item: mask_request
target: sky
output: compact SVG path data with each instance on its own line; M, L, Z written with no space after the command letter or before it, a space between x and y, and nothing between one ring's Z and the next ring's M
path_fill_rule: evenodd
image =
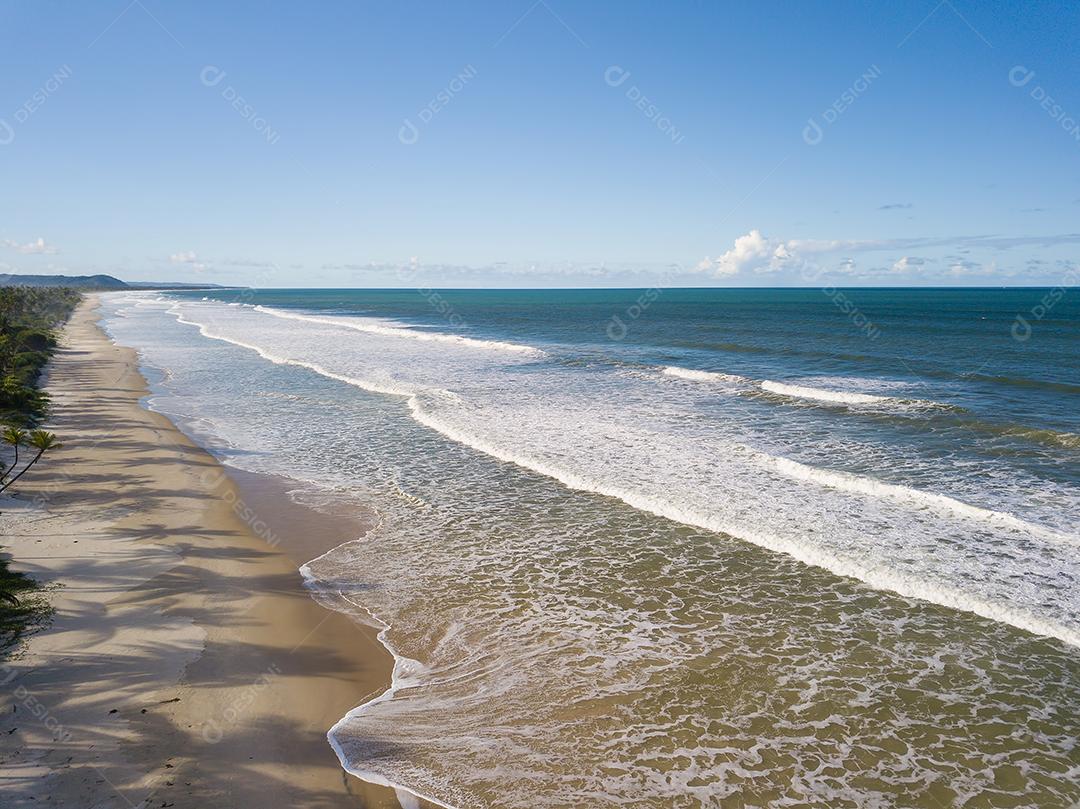
M490 2L296 2L168 0L0 0L0 272L110 274L126 279L279 287L433 287L1076 285L1080 250L1080 8L1075 2L944 0L731 3L538 0Z

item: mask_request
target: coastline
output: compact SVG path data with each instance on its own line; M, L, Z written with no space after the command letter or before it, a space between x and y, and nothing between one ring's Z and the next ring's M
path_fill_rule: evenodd
M50 428L65 445L25 479L16 499L5 502L0 527L16 567L48 585L55 614L51 625L26 639L0 672L0 769L5 805L184 806L246 806L398 807L394 791L353 778L343 770L325 734L345 714L390 686L393 660L373 629L315 603L304 586L299 564L363 532L365 523L348 514L327 515L289 501L286 480L228 472L165 417L141 405L149 391L134 350L114 345L97 324L97 298L89 294L65 328L62 344L50 366L47 388L54 399Z

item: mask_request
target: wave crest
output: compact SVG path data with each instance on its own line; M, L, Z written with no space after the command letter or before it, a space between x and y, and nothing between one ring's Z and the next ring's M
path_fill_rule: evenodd
M379 335L423 341L450 343L474 348L507 351L544 357L547 353L537 347L503 341L487 340L440 332L426 332L404 326L390 325L372 320L346 316L332 317L322 317L298 314L256 304L254 310L276 317L339 327Z

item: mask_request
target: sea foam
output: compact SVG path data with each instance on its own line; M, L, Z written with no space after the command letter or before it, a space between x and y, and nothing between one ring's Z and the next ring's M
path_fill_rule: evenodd
M858 437L895 423L845 408L792 408L711 377L657 384L656 374L626 374L599 363L532 363L530 355L279 318L252 309L206 302L167 307L127 307L114 326L170 372L160 408L194 413L232 440L235 464L352 492L379 511L378 528L305 564L303 573L317 599L375 626L396 660L392 689L343 716L328 735L345 768L363 778L452 806L558 807L746 801L749 782L793 806L822 801L869 806L912 805L943 779L970 795L1006 793L1017 805L1066 805L1076 794L1070 768L1080 686L1073 675L1076 635L1077 564L1067 520L1076 489L1053 487L1000 461L991 468L918 457L900 442L878 445ZM1022 784L995 784L994 771L1006 759L1034 775ZM1019 717L1018 723L986 723L976 744L969 735L972 714ZM875 394L895 391L854 378L820 385ZM690 382L728 395L694 395ZM895 739L899 752L880 749L880 738ZM545 344L560 361L564 348Z
M451 343L481 349L507 351L544 357L545 352L538 348L511 342L480 339L458 335L432 331L423 331L397 324L391 324L373 319L350 316L341 316L329 318L299 314L257 304L253 309L276 317L326 325L386 336L423 341Z
M305 368L321 375L375 393L403 396L414 419L448 438L486 454L556 480L570 488L613 497L637 509L689 525L729 535L840 575L852 577L878 588L956 608L1080 645L1080 630L1005 601L988 600L976 593L876 562L869 563L798 534L783 534L763 530L752 521L734 520L684 496L674 497L626 486L587 471L588 466L576 468L572 458L554 461L459 423L440 414L472 414L473 406L460 407L461 396L447 389L437 389L391 379L340 373L318 363L269 351L260 346L210 329L205 324L188 320L177 305L169 310L184 322L197 326L203 335L249 349L272 362ZM1045 537L1056 542L1072 543L1075 538L1004 513L974 506L940 494L919 491L857 475L823 469L733 446L732 458L742 449L747 456L787 477L815 485L819 496L830 488L873 499L883 498L916 508L932 507L961 519L973 520L1003 529ZM339 326L332 318L302 319L321 326Z
M794 385L768 380L764 380L759 384L762 389L771 393L790 397L846 404L880 404L894 401L889 397L853 392L831 390L800 385Z

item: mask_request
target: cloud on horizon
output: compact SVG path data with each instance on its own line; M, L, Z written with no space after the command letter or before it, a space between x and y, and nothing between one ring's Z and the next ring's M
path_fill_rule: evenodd
M766 238L760 230L754 229L743 236L737 238L733 247L714 260L707 256L696 266L698 270L709 272L716 277L729 277L738 275L747 270L761 271L763 267L774 267L788 259L790 255L784 242Z
M696 265L696 270L719 279L733 279L751 274L788 275L791 281L808 281L829 275L850 278L872 278L896 275L923 280L946 280L960 276L982 276L989 280L1018 277L1033 270L1041 260L1027 257L1024 265L1015 269L999 267L996 259L977 261L967 257L972 251L1002 252L1020 248L1051 248L1080 243L1080 234L1073 233L1038 236L1011 236L987 235L860 240L784 239L769 238L756 228L735 239L733 247L714 260L708 256ZM853 254L885 253L884 262L877 261L867 269L859 271ZM913 252L931 253L936 249L946 250L945 255L917 255Z
M273 262L244 258L229 258L216 263L222 266L245 267L260 269L277 269L277 265Z
M169 256L169 261L174 264L187 265L196 273L204 273L208 268L208 264L200 260L195 251L180 251Z
M911 271L912 269L922 267L927 263L926 259L919 257L914 257L904 256L893 264L892 268L893 272L904 273Z
M20 253L25 255L38 254L55 254L59 252L59 249L52 245L47 244L42 236L36 240L25 244L20 244L14 240L4 239L0 244L8 248L13 249Z

